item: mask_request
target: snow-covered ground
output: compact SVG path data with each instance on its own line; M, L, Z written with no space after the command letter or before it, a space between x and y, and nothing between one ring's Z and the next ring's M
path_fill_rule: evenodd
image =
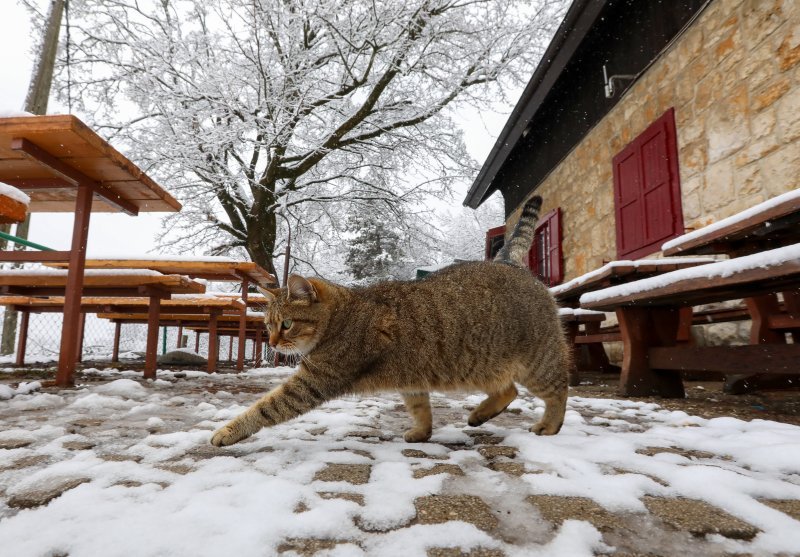
M143 382L138 371L86 371L77 390L41 389L39 384L0 385L0 554L18 557L49 555L89 556L138 555L181 556L322 555L462 555L481 547L474 555L592 555L625 551L657 555L800 554L800 523L782 506L800 501L800 427L763 420L703 419L643 402L572 397L563 431L555 437L537 437L526 430L544 410L538 400L521 395L503 415L477 429L465 426L467 411L483 397L476 395L434 395L434 437L428 444L404 444L402 432L410 423L397 395L343 398L223 450L208 444L211 433L292 372L289 368L255 370L239 375L161 372L156 382ZM663 509L677 503L679 517Z

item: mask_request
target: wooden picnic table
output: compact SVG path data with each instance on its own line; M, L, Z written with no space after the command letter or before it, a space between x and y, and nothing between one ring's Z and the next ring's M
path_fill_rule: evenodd
M222 312L232 312L238 316L244 306L241 300L203 295L178 295L179 297L160 301L160 309L169 315L178 313L188 315L196 321L199 315L205 316ZM16 365L24 365L29 313L38 313L59 312L63 311L64 297L52 296L43 298L20 296L0 296L0 304L21 312L23 316L17 353ZM141 314L149 312L151 299L144 297L82 297L81 302L82 315L89 313L112 313ZM148 325L148 339L157 338L157 330L160 325L165 325L165 314L160 312L158 322L150 323L149 316L142 322ZM112 361L118 360L122 323L116 321L112 355ZM156 359L157 345L148 345L146 353L151 355L151 361ZM178 328L178 343L180 343L184 323L179 320L175 323ZM80 361L82 341L82 334L78 352ZM151 366L146 362L147 374ZM151 329L156 329L155 335Z
M218 309L213 309L207 314L176 313L176 312L161 314L159 324L169 326L181 326L190 329L200 328L206 330L209 335L208 373L216 371L217 367L219 350L218 341L221 331L225 331L226 336L229 331L236 331L236 335L242 338L240 326L241 318L238 309L235 314L226 314ZM98 314L98 318L107 319L118 325L125 324L139 324L147 322L148 315L141 313L133 313L111 312ZM261 343L263 331L265 327L263 315L257 314L246 314L245 340L249 332L253 332L257 344ZM243 357L245 347L241 346L239 354ZM195 350L197 350L199 342L198 337Z
M782 291L800 291L800 243L694 268L681 270L631 283L584 294L581 299L582 306L589 309L616 312L624 344L624 358L620 386L622 394L638 396L656 394L668 397L684 397L684 390L679 371L686 370L711 372L741 378L741 385L726 383L728 392L745 392L754 370L786 377L800 375L800 343L786 344L784 333L800 331L800 312L789 307L787 313L782 315L775 311L751 313L753 324L750 344L743 346L706 346L678 345L677 336L682 308L735 299L749 299ZM783 342L772 342L768 335L783 336Z
M158 323L162 300L170 298L172 294L201 293L205 291L205 285L180 275L165 275L152 271L116 271L88 270L83 278L83 291L89 296L98 296L108 299L119 298L146 297L148 330L145 369L145 378L155 378ZM59 306L52 302L46 306L46 302L34 301L34 297L58 297L62 312L68 303L70 276L67 270L35 270L13 269L0 271L0 293L8 306L22 308L22 332L19 340L23 348L26 342L29 313L37 311L37 303L40 311L47 311L46 307L55 308ZM70 352L74 355L73 370L78 358L78 350L82 341L83 321L86 310L81 306L82 298L77 298L78 321L73 332L75 345ZM21 355L24 359L24 348ZM59 362L63 359L60 353Z
M77 118L71 115L0 118L0 181L19 189L31 197L30 212L75 212L70 251L0 251L0 261L25 262L69 262L69 273L65 291L64 314L56 384L60 386L72 385L75 366L79 323L81 318L80 301L83 291L84 264L91 212L123 212L133 216L143 212L173 212L181 209L180 203L131 162Z
M756 205L746 210L665 243L662 248L665 255L693 255L722 254L734 258L800 243L800 189L796 189ZM800 292L793 287L780 292L776 290L744 299L753 323L750 340L751 344L767 343L786 344L786 336L782 330L770 327L768 323L793 315L800 315ZM739 392L743 389L742 385L747 383L754 385L753 377L745 377L727 382L726 389ZM795 343L800 342L800 332L791 332ZM783 299L783 304L779 300L779 293Z
M549 288L559 306L576 308L580 306L580 297L584 293L657 275L685 268L712 263L715 259L707 258L671 258L667 259L623 260L610 262L595 270L560 285Z
M231 297L240 298L248 306L249 288L251 284L260 287L270 287L276 284L276 278L254 262L237 261L232 259L219 257L192 258L176 258L172 256L146 257L90 258L85 261L86 268L101 269L147 269L167 274L174 273L185 275L194 278L220 282L241 282L241 294L231 294ZM237 358L237 370L242 371L244 367L244 351L246 322L245 317L246 310L243 306L240 321L239 354ZM64 263L55 263L51 266L64 266Z

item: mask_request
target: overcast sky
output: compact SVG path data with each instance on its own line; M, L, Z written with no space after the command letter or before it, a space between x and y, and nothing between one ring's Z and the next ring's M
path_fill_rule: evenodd
M0 0L0 111L21 110L27 90L32 64L32 46L35 42L27 12L13 0ZM88 252L110 254L143 255L153 251L160 229L161 214L144 213L134 218L123 214L94 214L91 218ZM486 111L470 111L462 118L468 150L482 164L507 118L507 114L496 114ZM33 215L29 239L55 249L69 249L73 216L64 214L38 213ZM60 105L51 99L48 114L67 113L66 107ZM466 192L466 188L454 199L454 205L459 207ZM40 0L43 12L49 0ZM170 184L162 184L168 191Z

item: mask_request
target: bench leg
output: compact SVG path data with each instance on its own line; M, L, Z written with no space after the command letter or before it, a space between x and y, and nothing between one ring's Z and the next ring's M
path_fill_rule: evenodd
M667 398L685 398L685 393L682 380L679 372L651 369L649 363L649 348L659 346L672 346L676 344L679 321L679 312L673 309L663 308L622 307L616 311L624 346L623 364L620 379L619 391L622 396L661 396Z
M578 367L578 363L580 359L580 346L575 344L575 339L577 335L579 324L576 322L565 323L565 334L568 345L571 347L572 353L572 362L569 371L569 386L577 386L580 382Z
M585 345L588 356L588 364L591 369L606 373L619 373L620 369L618 366L611 364L602 342L598 342ZM587 335L600 334L601 322L589 322L584 324L584 328Z
M786 336L784 332L770 329L769 324L769 316L780 313L780 306L776 294L767 294L760 296L744 299L752 320L750 335L750 344L786 344ZM755 374L751 375L735 375L727 376L723 388L724 392L730 394L744 394L756 391L764 387L767 383L771 383L766 376ZM777 381L788 381L791 386L791 378L781 378Z

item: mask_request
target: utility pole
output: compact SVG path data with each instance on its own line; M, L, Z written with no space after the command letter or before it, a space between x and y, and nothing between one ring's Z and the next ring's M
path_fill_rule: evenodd
M38 115L46 114L50 94L56 56L58 49L61 21L64 10L65 0L51 0L49 9L45 24L41 46L34 65L28 91L23 109L27 112ZM17 312L6 309L4 313L2 337L0 341L0 354L5 355L13 353L16 342ZM20 238L27 239L30 223L30 213L23 222L16 225L15 235ZM15 250L21 250L25 247L16 243Z

